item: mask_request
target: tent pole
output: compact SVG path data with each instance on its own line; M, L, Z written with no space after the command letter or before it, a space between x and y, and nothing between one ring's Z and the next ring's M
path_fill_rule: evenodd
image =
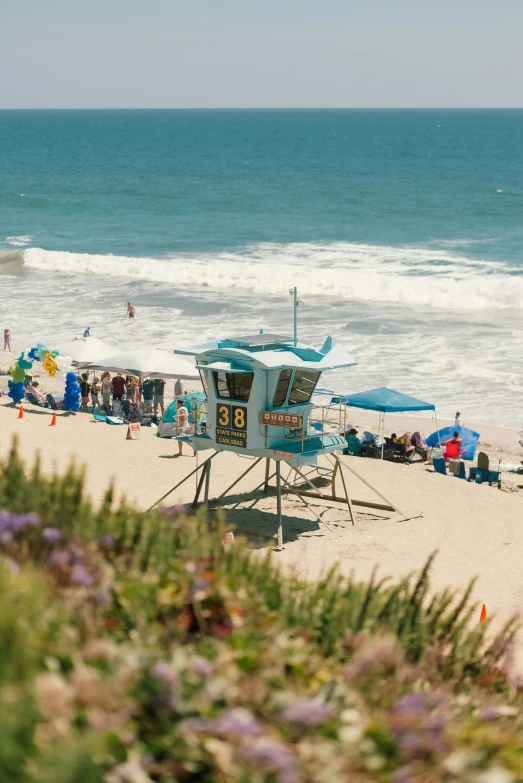
M381 448L381 460L385 459L384 458L384 422L385 412L383 412L380 417L381 419L381 428L382 432L381 437L382 441Z
M438 441L439 448L441 448L441 444L439 427L436 408L434 408L434 416L436 424L437 431Z

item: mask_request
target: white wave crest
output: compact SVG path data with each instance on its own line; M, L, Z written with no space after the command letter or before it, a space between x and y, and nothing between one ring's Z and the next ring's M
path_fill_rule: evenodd
M265 243L229 253L191 255L181 254L162 259L68 253L32 248L24 250L24 266L48 272L117 277L138 280L171 283L178 288L252 292L256 295L286 295L291 286L298 285L301 296L398 303L447 309L523 308L523 277L502 263L474 260L449 250L437 250L420 247L391 247L344 243L316 244L273 244Z
M32 241L33 237L29 235L22 235L20 236L10 236L6 237L6 243L12 246L17 247L23 247L28 245Z

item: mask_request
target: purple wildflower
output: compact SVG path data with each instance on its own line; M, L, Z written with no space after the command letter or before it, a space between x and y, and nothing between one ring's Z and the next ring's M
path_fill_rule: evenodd
M15 575L19 573L20 569L20 567L18 563L14 560L13 559L8 557L3 557L2 561L7 568L11 571L11 573Z
M96 606L102 606L106 605L110 602L111 596L110 590L106 587L99 592L90 595L88 599Z
M480 718L485 721L494 721L498 720L501 716L499 711L496 707L492 707L486 706L481 709L480 714Z
M173 667L168 662L164 661L157 661L152 668L152 674L157 678L163 681L168 684L172 684L176 679L176 673Z
M233 736L244 737L254 737L259 735L260 731L259 724L252 714L242 708L234 708L226 711L218 718L213 722L213 733L222 736L229 737Z
M48 542L52 542L56 541L61 538L61 532L57 528L51 527L45 527L42 531L42 538Z
M71 581L77 584L85 586L90 586L94 581L92 577L82 565L74 565L71 575Z
M198 734L210 734L221 737L232 739L241 739L258 737L260 734L260 727L253 715L243 708L235 708L223 712L217 719L193 719L186 722L186 727L191 733Z
M106 534L100 539L99 544L101 547L106 548L110 547L114 543L115 539L113 535L109 534Z
M269 772L275 773L279 783L300 783L301 779L296 763L295 757L286 746L279 742L265 737L261 737L249 743L245 743L242 747L240 751L241 756L248 762L259 769Z
M191 600L198 600L205 597L205 593L209 586L209 582L205 578L201 577L195 581L190 591L190 596Z
M200 656L196 656L193 660L192 663L195 673L202 677L208 677L212 672L213 668L210 662L206 659Z
M70 553L66 550L54 550L49 556L48 561L50 568L64 568L68 566L70 562Z
M416 783L417 778L417 774L411 770L408 766L404 766L396 769L393 774L392 779L392 783Z
M415 734L407 734L401 738L400 743L401 750L408 754L410 756L415 758L421 756L424 748L423 738L419 735Z
M30 526L35 526L40 524L40 518L34 513L30 513L14 515L4 511L0 511L0 533L8 531L18 532Z
M13 538L12 534L8 529L0 534L0 542L3 544L8 544L12 542Z
M432 700L428 695L421 693L411 693L401 699L397 704L395 710L398 714L417 715L422 715L428 713L434 705Z
M310 728L312 728L332 718L334 714L332 707L315 699L300 698L295 700L291 705L284 710L283 717L288 722Z

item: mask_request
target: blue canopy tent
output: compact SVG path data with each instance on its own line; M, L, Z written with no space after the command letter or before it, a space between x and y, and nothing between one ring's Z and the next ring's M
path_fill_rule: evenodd
M435 406L419 399L385 387L381 387L376 389L350 395L339 396L333 398L332 402L337 403L341 402L348 406L368 410L376 411L380 413L379 433L383 431L385 413L389 413L423 411L427 410L434 411L437 432L439 432L439 427L437 422ZM383 436L382 438L382 459L383 457Z

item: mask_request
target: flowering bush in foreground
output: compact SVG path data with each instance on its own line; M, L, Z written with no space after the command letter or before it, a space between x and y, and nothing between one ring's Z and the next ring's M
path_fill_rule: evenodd
M429 563L419 577L394 584L348 582L333 571L315 586L280 574L269 559L238 547L225 553L221 545L223 523L188 516L186 508L147 514L122 506L114 509L110 492L99 510L82 499L82 475L73 466L64 477L44 478L37 465L27 474L14 451L0 476L0 779L14 783L297 783L472 781L498 783L523 780L523 730L518 682L511 673L511 650L516 625L511 621L496 637L486 624L470 623L469 590L461 597L448 592L428 598Z

